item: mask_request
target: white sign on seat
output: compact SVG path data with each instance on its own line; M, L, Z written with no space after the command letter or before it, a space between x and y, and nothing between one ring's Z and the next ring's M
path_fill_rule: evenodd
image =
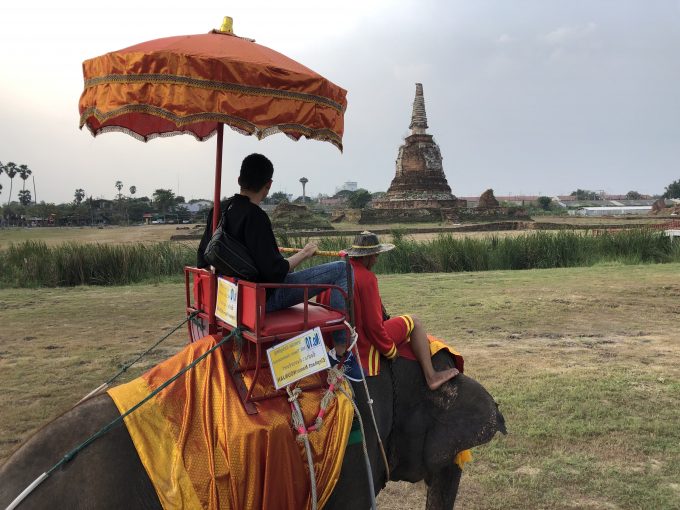
M218 281L216 307L215 312L215 316L232 326L237 328L238 294L238 286L225 278L219 277Z
M267 350L270 368L275 386L277 390L324 369L330 368L330 364L320 328L318 327L300 334Z

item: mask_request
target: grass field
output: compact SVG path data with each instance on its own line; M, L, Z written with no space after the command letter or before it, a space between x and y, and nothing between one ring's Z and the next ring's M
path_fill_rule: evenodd
M638 509L680 509L680 379L680 263L631 266L609 265L572 269L380 276L386 307L393 313L411 312L420 316L430 331L454 344L466 357L466 373L479 380L498 400L507 422L509 434L475 450L473 463L465 470L457 508L462 509ZM179 283L169 282L157 285L0 290L0 459L6 456L23 439L116 372L123 362L132 358L183 319L183 289ZM380 496L380 509L423 508L424 486L392 482ZM186 335L182 329L125 380L183 347Z
M45 242L49 246L75 241L85 243L113 243L117 244L124 243L152 243L170 240L171 236L178 234L197 233L201 234L204 227L196 228L194 224L184 225L173 225L114 226L108 226L103 228L89 227L49 227L27 228L10 228L0 229L0 249L5 249L10 243L18 243L28 240Z
M70 227L12 228L0 229L0 250L5 249L12 243L17 244L28 240L45 242L49 246L56 246L67 242L115 244L152 243L168 241L175 235L202 234L204 225L199 226L191 225L172 225L112 226L103 228L85 227ZM355 224L343 224L343 226L335 226L337 230L352 229L358 232L367 229L388 228L399 229L408 227L404 225L375 225L359 226ZM421 241L434 239L439 234L433 233L420 233L407 236L415 240ZM465 237L487 237L492 234L485 232L452 233L451 235ZM505 231L494 233L499 236L517 235L523 231ZM440 226L437 224L418 224L410 226L431 227ZM382 236L383 242L390 242L392 238L388 233ZM197 241L182 241L189 243L194 242L198 245Z
M49 246L53 246L68 242L114 244L147 243L153 243L170 240L173 235L203 234L204 225L199 226L192 225L154 225L132 226L111 226L103 228L87 227L70 227L12 228L0 229L0 250L5 249L12 243L20 243L28 240L45 242ZM427 228L442 226L438 224L425 224L361 225L345 223L335 225L336 230L353 230L357 231L386 228L400 230L419 227ZM429 240L434 238L439 234L433 233L414 234L408 237L417 240ZM489 236L489 232L470 232L453 235L472 237ZM495 233L500 236L516 235L521 231L505 231ZM387 234L382 237L385 242L390 242L391 236Z

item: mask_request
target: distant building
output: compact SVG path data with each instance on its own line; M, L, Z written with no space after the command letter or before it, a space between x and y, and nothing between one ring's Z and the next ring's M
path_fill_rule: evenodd
M347 202L347 198L341 196L339 197L324 197L319 199L319 205L326 207L339 207L345 205Z
M179 204L176 206L186 209L189 213L194 214L198 213L202 210L211 208L213 206L213 202L208 200L197 200L190 203Z
M495 197L498 202L502 204L507 204L516 206L525 207L533 205L537 205L539 196L530 195L510 195L506 196L497 196ZM476 208L479 204L480 196L466 196L464 197L458 197L459 200L465 200L467 203L467 207Z
M335 192L336 193L337 193L341 191L356 191L358 188L358 183L353 181L346 181L342 186L336 187Z
M571 209L568 211L570 215L583 216L609 216L632 215L647 215L652 209L651 205L649 206L612 206L590 207L580 207L576 209Z

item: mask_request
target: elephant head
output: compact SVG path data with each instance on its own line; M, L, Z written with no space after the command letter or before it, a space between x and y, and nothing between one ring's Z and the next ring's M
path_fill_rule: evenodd
M497 432L506 433L504 418L492 396L478 382L461 373L436 391L431 391L427 388L420 367L415 363L399 359L393 363L392 370L394 393L394 413L392 430L388 441L390 446L391 479L415 482L424 479L428 485L428 509L452 508L458 488L461 473L454 460L459 452L489 442ZM433 358L434 369L441 370L453 366L453 360L449 354L442 351Z

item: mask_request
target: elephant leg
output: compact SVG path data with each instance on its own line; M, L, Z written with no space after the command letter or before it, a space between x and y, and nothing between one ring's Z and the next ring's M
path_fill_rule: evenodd
M366 469L363 451L361 445L355 444L347 447L339 479L329 499L324 507L325 510L343 510L347 509L366 510L370 509L371 505L370 491Z
M437 472L429 476L427 481L428 485L426 510L452 510L455 502L460 482L462 471L454 462Z

